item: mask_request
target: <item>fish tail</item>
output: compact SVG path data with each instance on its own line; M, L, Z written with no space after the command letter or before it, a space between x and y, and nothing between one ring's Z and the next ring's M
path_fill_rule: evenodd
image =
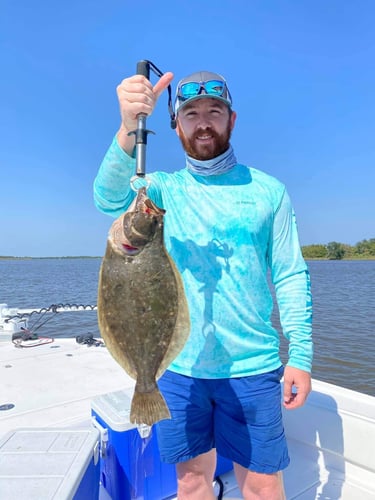
M139 392L135 391L134 394L131 405L130 422L136 424L146 424L151 426L156 422L165 419L170 419L171 417L169 410L163 396L156 387L152 392Z

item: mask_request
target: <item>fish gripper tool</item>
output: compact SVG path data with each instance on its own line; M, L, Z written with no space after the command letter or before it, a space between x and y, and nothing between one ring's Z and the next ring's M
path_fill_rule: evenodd
M154 132L146 129L146 123L147 115L143 113L137 114L137 129L133 131L129 132L129 135L135 135L136 153L136 177L145 177L146 153L147 137L149 133L155 134ZM146 60L142 60L137 63L137 74L144 75L148 80L150 77L150 62Z
M155 134L154 132L146 129L146 123L147 115L143 113L137 114L137 129L128 133L135 136L136 174L130 181L131 186L134 191L138 191L138 188L133 184L137 179L144 178L147 182L146 189L150 186L150 181L145 174L146 154L147 137L149 133ZM148 60L142 60L137 63L137 74L144 75L148 80L150 77L150 69L159 77L163 76L164 73L153 63ZM171 122L171 128L176 129L176 117L173 109L171 85L168 85L168 110Z

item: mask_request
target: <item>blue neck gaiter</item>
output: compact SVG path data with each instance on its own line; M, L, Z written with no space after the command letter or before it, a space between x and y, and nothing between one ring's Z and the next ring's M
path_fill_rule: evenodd
M231 170L237 163L232 146L230 145L227 151L220 155L212 159L203 161L195 159L186 154L185 153L186 161L186 167L191 173L203 176L218 175L223 174Z

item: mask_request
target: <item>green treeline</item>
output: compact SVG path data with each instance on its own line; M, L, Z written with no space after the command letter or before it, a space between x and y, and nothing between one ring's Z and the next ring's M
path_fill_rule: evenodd
M346 244L333 241L325 245L323 244L316 244L304 246L302 248L302 252L305 259L327 259L331 260L352 259L375 259L375 237L368 240L363 240L357 243L353 246Z
M354 259L375 259L375 237L368 240L363 240L357 243L353 246L346 244L333 241L327 244L315 244L304 246L302 246L302 253L305 259L319 259L338 260L345 259L349 260ZM16 259L20 260L31 259L64 259L101 258L97 256L77 256L55 257L24 257L4 256L0 256L0 259Z

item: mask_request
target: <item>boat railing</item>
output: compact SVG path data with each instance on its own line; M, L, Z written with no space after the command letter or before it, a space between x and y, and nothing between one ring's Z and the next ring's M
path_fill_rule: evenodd
M32 315L42 315L52 313L78 312L87 311L93 311L97 309L97 305L71 304L53 304L47 307L39 308L20 308L10 307L5 303L0 303L0 341L11 340L15 334L28 330L29 320Z

